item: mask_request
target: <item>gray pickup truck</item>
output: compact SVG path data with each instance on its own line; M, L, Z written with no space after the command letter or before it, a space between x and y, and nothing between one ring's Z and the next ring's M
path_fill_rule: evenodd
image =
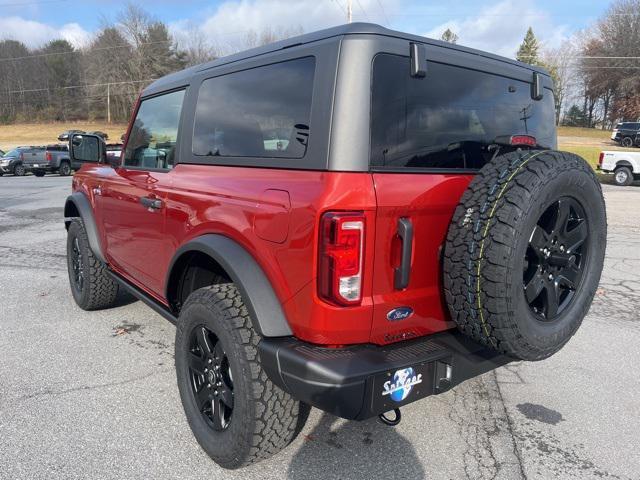
M8 173L17 176L24 176L27 172L32 171L34 166L39 165L39 159L44 157L45 147L31 146L20 146L11 150L4 155L0 161L0 174Z
M72 172L72 166L69 159L68 146L63 144L53 144L46 147L32 155L29 159L29 163L25 163L25 168L40 177L48 173L58 173L62 176L69 176Z

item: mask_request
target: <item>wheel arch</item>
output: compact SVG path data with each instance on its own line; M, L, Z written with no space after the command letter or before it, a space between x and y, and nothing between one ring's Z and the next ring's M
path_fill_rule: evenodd
M65 228L68 229L70 223L73 218L81 218L83 222L87 235L90 247L94 255L105 264L106 261L100 241L92 207L86 195L80 192L76 192L67 197L64 208Z
M170 264L165 284L165 295L171 308L174 309L176 301L179 297L180 282L193 255L205 256L211 260L220 273L226 275L238 288L255 326L261 335L269 337L292 336L292 332L281 305L268 279L263 270L250 253L243 247L232 239L220 234L206 234L195 238L180 247L176 252Z
M616 170L622 167L627 167L631 169L633 174L634 166L630 161L626 160L618 160L615 165L614 170Z

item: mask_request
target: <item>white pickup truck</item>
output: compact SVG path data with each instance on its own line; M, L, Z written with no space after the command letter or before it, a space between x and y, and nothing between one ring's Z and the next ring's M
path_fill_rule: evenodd
M640 180L640 152L620 151L602 151L599 156L598 169L605 173L612 173L615 184L623 186L629 185L635 180Z

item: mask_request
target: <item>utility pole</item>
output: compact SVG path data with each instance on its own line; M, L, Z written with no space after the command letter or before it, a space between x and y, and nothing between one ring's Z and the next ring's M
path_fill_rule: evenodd
M111 122L110 102L110 83L107 83L107 123L110 124Z
M347 23L352 23L352 0L347 0Z

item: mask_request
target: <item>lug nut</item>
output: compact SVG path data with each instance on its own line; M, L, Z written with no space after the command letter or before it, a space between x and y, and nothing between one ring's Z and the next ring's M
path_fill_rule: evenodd
M563 252L565 251L565 249L564 245L561 245L560 247L560 251Z
M553 280L553 275L551 274L549 274L548 278L549 280Z
M211 388L211 384L207 384L207 388Z
M208 368L205 368L204 371L206 374L208 372Z
M215 390L214 393L215 396L219 395L218 394L218 390Z
M208 359L208 363L211 364L212 363L212 359Z

